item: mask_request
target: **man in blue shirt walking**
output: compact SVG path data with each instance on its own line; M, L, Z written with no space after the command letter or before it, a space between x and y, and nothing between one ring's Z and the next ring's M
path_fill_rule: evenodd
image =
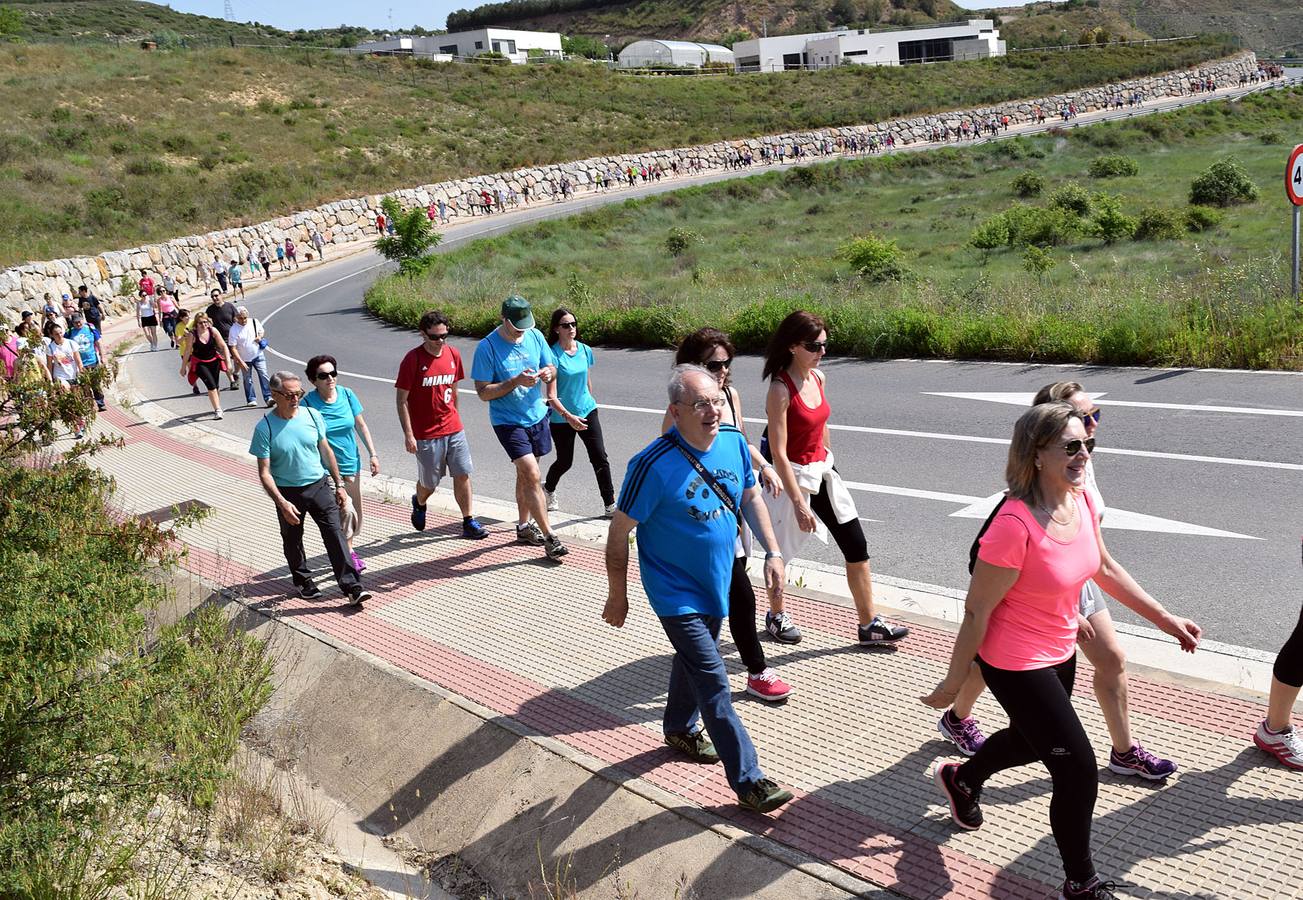
M471 374L478 396L489 404L491 426L516 469L515 493L518 510L516 532L517 542L543 546L547 556L555 560L568 552L557 535L551 531L547 516L538 460L552 451L549 410L543 391L554 397L556 372L555 358L541 333L535 329L531 306L523 297L511 296L502 304L500 326L479 342L473 358Z
M82 312L73 312L69 318L69 328L66 337L76 345L80 356L83 370L94 370L99 368L103 358L101 344L101 335L98 330L85 323ZM97 377L92 377L91 384L93 395L99 411L104 412L106 408L104 396L101 389L101 380Z
M720 426L726 402L715 376L699 365L676 365L669 384L669 410L675 426L631 459L607 540L608 597L602 619L621 628L628 614L627 577L630 532L636 527L641 577L644 590L675 651L663 724L665 742L700 763L723 762L727 779L744 808L769 813L794 797L762 774L748 733L731 704L731 689L717 643L721 624L728 611L728 594L740 513L765 549L765 581L770 591L781 591L785 581L783 561L755 478L745 437L734 426ZM705 730L695 727L700 716Z

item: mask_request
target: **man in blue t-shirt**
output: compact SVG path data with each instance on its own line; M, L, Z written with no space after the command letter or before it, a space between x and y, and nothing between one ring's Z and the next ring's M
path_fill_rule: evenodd
M85 323L82 313L74 311L69 317L69 330L65 336L77 346L83 370L93 370L98 368L103 358L100 342L101 335L98 330ZM93 376L91 382L93 395L99 411L104 412L106 408L105 402L98 377Z
M259 479L264 489L276 505L284 553L291 577L302 599L315 599L322 594L309 575L303 541L303 516L310 515L317 524L338 585L354 606L359 606L373 595L361 587L360 573L353 566L339 516L347 496L336 459L327 440L327 429L319 412L299 404L304 394L298 375L283 370L274 374L269 380L275 407L256 424L248 451L257 459ZM333 496L327 481L327 475L334 487Z
M473 358L471 376L480 399L489 403L490 424L516 469L517 542L543 546L547 557L556 559L569 552L550 528L542 491L538 459L552 451L552 444L548 416L548 399L555 397L556 361L541 332L536 330L530 303L520 296L510 296L502 305L500 326L479 342Z
M620 628L628 615L627 578L630 533L636 525L640 570L644 590L675 651L663 724L666 743L701 763L722 761L729 782L743 807L765 814L792 800L792 794L763 776L747 731L733 709L727 673L717 645L721 624L728 611L728 595L740 511L765 550L765 581L771 592L781 591L785 578L782 556L755 478L746 441L738 428L719 424L726 401L714 375L698 365L675 366L669 385L669 410L675 426L631 459L607 540L608 597L602 619ZM694 727L700 715L705 731Z

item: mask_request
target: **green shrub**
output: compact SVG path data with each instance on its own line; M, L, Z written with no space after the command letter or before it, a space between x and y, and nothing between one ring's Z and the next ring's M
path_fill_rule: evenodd
M1126 215L1122 210L1120 198L1106 194L1099 194L1093 200L1094 211L1090 223L1091 233L1100 238L1107 246L1120 240L1132 237L1135 233L1139 224L1136 218Z
M1257 187L1237 160L1231 158L1215 163L1194 179L1191 185L1190 196L1190 204L1222 207L1257 200L1259 192Z
M1135 160L1129 157L1118 155L1109 155L1095 158L1089 165L1088 174L1093 178L1099 178L1128 177L1137 175L1139 171L1139 165Z
M1010 246L1031 246L1044 247L1057 246L1069 243L1079 235L1082 225L1081 220L1073 213L1058 207L1045 208L1017 204L1003 213L1010 230Z
M886 239L870 234L855 238L838 248L838 256L848 262L855 273L864 280L873 281L900 280L904 275L902 260L903 254L894 240Z
M1222 221L1224 217L1222 213L1212 208L1198 205L1188 206L1185 214L1187 230L1193 232L1201 232L1210 230L1218 226Z
M1156 207L1148 207L1140 213L1134 235L1135 240L1177 240L1186 232L1186 218L1181 211Z
M693 244L701 242L701 238L697 233L690 230L678 227L670 229L664 241L665 250L672 256L682 256Z
M442 240L442 235L435 231L425 209L418 207L404 211L394 197L385 197L380 204L387 220L394 224L394 234L380 237L375 241L375 247L385 258L398 263L401 274L411 276L418 274L422 268L421 259Z
M1045 184L1044 178L1038 173L1030 171L1023 171L1013 179L1011 186L1015 195L1021 198L1028 198L1040 196L1044 190Z
M1023 256L1023 268L1028 272L1036 276L1041 281L1057 263L1048 250L1035 246L1027 246Z
M1065 210L1080 218L1084 218L1090 216L1090 196L1086 189L1075 182L1068 182L1055 190L1050 196L1049 205L1053 208Z
M162 175L170 171L170 167L163 160L151 157L138 157L128 161L124 168L127 174L141 176Z
M982 252L984 259L993 251L1009 245L1012 239L1009 222L1004 214L998 214L987 219L974 230L970 238L970 245Z

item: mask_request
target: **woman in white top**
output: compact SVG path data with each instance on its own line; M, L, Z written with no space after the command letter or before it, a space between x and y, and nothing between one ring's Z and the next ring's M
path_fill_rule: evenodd
M157 351L158 345L157 328L159 324L159 313L154 296L146 291L141 291L138 298L137 311L138 324L142 329L152 351Z
M56 322L52 328L50 338L46 340L44 347L47 367L52 381L62 389L69 390L76 381L82 370L81 357L77 345L65 337L64 328ZM79 440L84 436L86 425L85 419L78 419L76 423L76 432L75 437Z

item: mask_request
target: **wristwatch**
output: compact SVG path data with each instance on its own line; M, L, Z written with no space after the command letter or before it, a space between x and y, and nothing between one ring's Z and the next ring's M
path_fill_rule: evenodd
M770 550L765 552L765 556L764 557L766 561L773 558L779 558L783 555L781 551L774 550Z

